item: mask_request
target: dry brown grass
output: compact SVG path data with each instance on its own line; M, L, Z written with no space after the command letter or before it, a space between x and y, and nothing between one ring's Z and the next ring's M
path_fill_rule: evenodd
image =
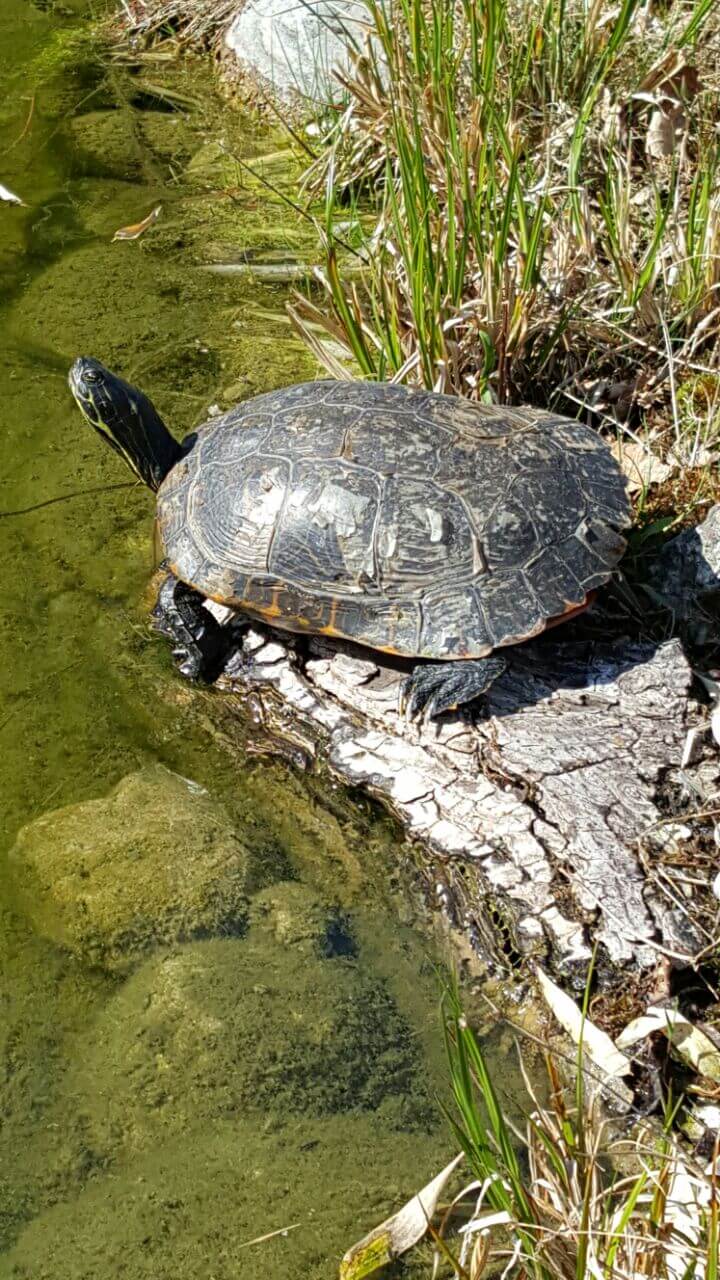
M120 18L126 31L132 36L145 42L170 37L177 38L184 44L204 48L211 47L222 34L238 7L238 0L120 0Z
M585 1089L579 1065L575 1090L570 1098L551 1055L547 1054L548 1089L542 1101L528 1079L527 1123L520 1129L509 1120L488 1072L480 1043L461 1011L456 994L449 1001L446 1034L456 1113L454 1129L476 1182L465 1192L474 1194L476 1208L459 1249L434 1233L447 1274L468 1280L499 1274L515 1280L632 1280L639 1276L660 1280L717 1280L719 1236L716 1176L704 1162L684 1153L666 1126L640 1121L628 1137L619 1138ZM717 1168L717 1148L710 1164Z

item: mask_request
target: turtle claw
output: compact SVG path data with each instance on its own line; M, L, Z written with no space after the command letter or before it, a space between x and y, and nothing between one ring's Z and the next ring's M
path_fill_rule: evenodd
M176 648L172 650L172 656L179 674L188 679L197 681L201 678L202 672L202 662L197 655L189 653L186 648Z
M434 699L434 695L441 689L445 679L445 664L429 665L417 666L408 678L404 679L401 691L401 712L408 723L424 715Z
M504 658L493 656L485 659L452 661L418 666L403 683L400 692L400 713L410 722L422 716L424 721L429 721L472 701L487 690L490 686L507 668Z
M157 627L174 642L172 653L178 672L185 678L196 681L213 682L221 672L232 642L231 636L204 607L202 595L169 574L161 588L154 613Z

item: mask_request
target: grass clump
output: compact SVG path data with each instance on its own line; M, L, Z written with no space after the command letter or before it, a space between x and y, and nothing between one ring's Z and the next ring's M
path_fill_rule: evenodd
M475 399L578 406L628 420L639 410L661 407L667 427L683 435L678 390L683 378L715 375L720 307L720 102L718 64L720 17L712 0L675 0L663 5L638 0L443 0L367 0L368 36L344 85L348 101L307 181L316 193L325 192L323 307L307 298L296 300L294 319L336 375L339 352L370 378L406 381ZM350 235L363 264L359 279L345 280L337 264Z
M206 49L214 45L237 12L239 7L237 0L120 0L119 18L126 33L146 43L175 37L184 45Z
M574 1096L569 1102L551 1055L546 1057L548 1077L547 1098L542 1101L526 1079L530 1108L522 1132L509 1120L491 1078L479 1043L453 995L446 1013L446 1034L455 1104L453 1127L475 1180L464 1194L472 1193L475 1208L458 1251L434 1229L437 1252L448 1272L466 1280L501 1274L511 1280L623 1280L638 1276L669 1280L717 1280L720 1237L716 1177L681 1150L666 1126L642 1124L632 1139L612 1139L594 1101L586 1095L579 1065Z

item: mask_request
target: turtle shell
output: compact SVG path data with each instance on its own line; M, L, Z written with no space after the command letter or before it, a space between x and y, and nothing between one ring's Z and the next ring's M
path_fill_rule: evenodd
M621 531L630 521L625 481L612 455L595 431L564 418L535 410L476 405L451 397L383 384L321 381L259 396L210 421L186 442L189 450L164 479L157 496L160 527L173 573L205 595L286 629L343 637L380 650L432 659L478 657L536 634L554 618L583 606L590 592L607 580L626 546Z

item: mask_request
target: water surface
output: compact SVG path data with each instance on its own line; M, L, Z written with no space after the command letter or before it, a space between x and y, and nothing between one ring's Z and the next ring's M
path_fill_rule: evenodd
M203 70L190 66L166 79L163 64L108 68L90 34L90 3L3 0L0 16L0 180L25 200L26 208L0 207L1 324L0 621L3 653L0 665L0 1277L93 1277L330 1277L344 1248L437 1171L453 1152L434 1098L445 1082L437 1033L437 987L429 938L399 922L403 889L393 878L403 851L390 821L340 796L330 805L284 765L221 750L213 733L208 695L188 689L174 674L166 646L148 627L153 501L83 423L66 388L67 368L78 353L94 354L151 393L178 435L203 421L211 407L313 375L308 357L292 339L283 314L284 287L203 273L202 262L257 250L302 252L308 231L217 148L219 136L244 157L282 167L287 143L264 126L225 112ZM161 765L191 779L224 806L271 900L255 912L263 926L190 941L137 958L123 974L84 962L32 927L6 860L20 828L48 812L106 795L124 776ZM112 244L112 233L162 203L163 218L141 242ZM179 112L157 84L185 93L197 106ZM288 1225L294 1230L257 1246L247 1241Z

